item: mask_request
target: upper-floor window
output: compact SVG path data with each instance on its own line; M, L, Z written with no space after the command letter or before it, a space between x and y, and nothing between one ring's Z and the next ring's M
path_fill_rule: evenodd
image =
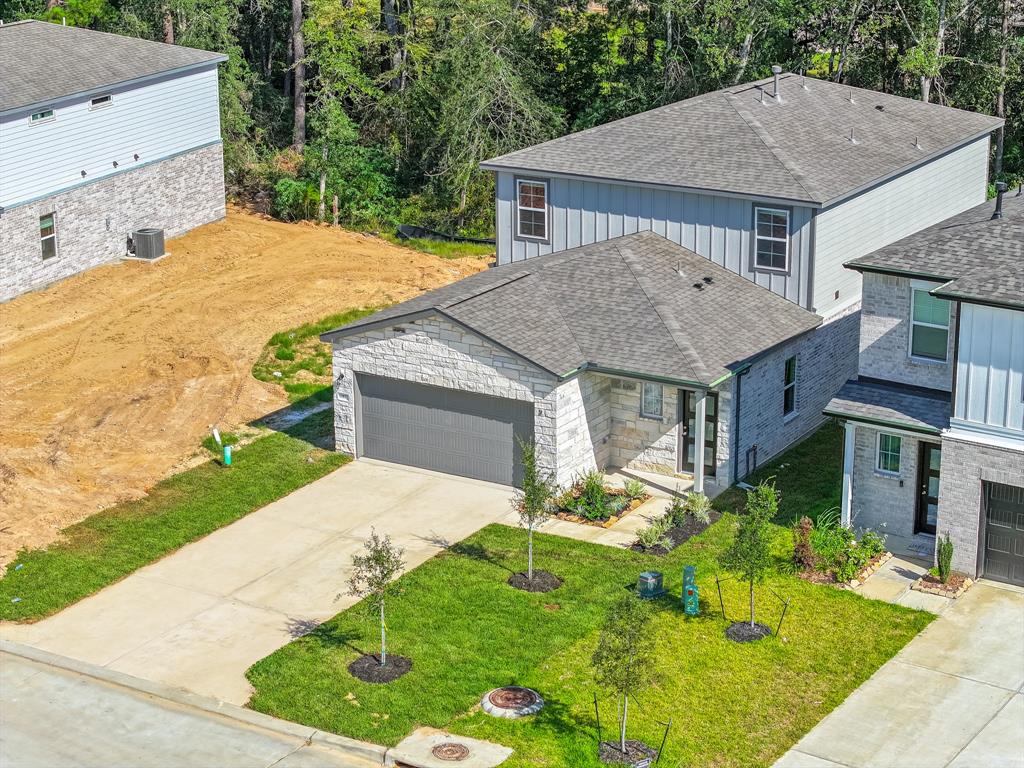
M927 288L912 288L911 324L910 335L910 355L915 358L943 362L947 361L950 313L949 301L932 296Z
M42 258L45 260L57 256L57 250L56 232L55 221L55 213L50 213L39 217L39 231L40 237Z
M660 419L663 415L663 385L647 382L642 383L641 404L641 416Z
M107 94L92 98L90 101L90 110L97 109L108 106L112 104L112 95Z
M877 462L876 467L878 471L888 474L896 474L900 473L901 453L901 440L900 436L884 433L878 433L877 452Z
M796 390L797 358L794 356L786 359L784 367L784 381L783 394L784 398L783 409L784 416L787 416L795 412L796 402Z
M755 211L755 265L759 268L771 269L784 271L788 269L789 224L789 211L784 209L774 209L757 207Z
M520 237L547 240L547 213L546 200L547 186L546 182L529 180L517 180L517 232Z
M55 119L55 115L53 109L49 109L34 113L30 117L30 124L36 124L51 121Z

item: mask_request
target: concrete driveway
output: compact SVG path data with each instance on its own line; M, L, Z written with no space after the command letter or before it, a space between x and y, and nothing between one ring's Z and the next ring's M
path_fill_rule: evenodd
M1024 768L1024 592L982 581L950 606L925 630L824 719L776 764L778 768Z
M516 520L509 504L511 488L367 460L356 461L143 569L52 617L32 625L3 625L0 637L236 704L246 703L252 692L243 672L252 664L356 601L343 593L352 555L360 550L372 527L402 546L410 569L491 522Z

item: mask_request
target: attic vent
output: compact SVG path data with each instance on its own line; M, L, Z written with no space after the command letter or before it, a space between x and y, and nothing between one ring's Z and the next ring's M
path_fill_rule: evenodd
M705 287L704 283L700 282L696 282L695 284L694 282L692 287L699 291L703 291Z

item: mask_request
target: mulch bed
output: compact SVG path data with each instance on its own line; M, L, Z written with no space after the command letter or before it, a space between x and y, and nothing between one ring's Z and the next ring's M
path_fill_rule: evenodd
M772 635L772 630L766 625L759 623L755 623L752 627L749 621L733 622L726 630L726 636L731 640L742 643L754 642Z
M562 585L562 580L549 572L542 570L534 570L532 580L528 579L527 574L523 572L514 573L508 578L507 583L514 588L529 592L538 593L544 593L552 591L556 589Z
M649 761L645 764L652 764L657 755L656 750L637 740L626 740L626 754L620 751L618 743L601 742L599 749L599 758L604 764L633 766L645 761Z
M363 682L370 683L389 683L403 676L412 668L412 662L409 658L388 654L386 661L386 665L381 667L379 655L364 654L348 665L348 671L356 678Z
M605 519L592 520L588 518L565 511L558 511L553 515L558 519L598 527L609 528L628 514L635 510L653 497L646 494L642 497L634 500L618 514ZM605 488L608 496L620 496L625 495L625 490L616 488Z
M939 578L929 573L925 574L911 586L915 590L951 598L958 597L973 583L971 579L962 573L955 572L950 574L948 582L944 584Z
M827 584L836 585L842 588L853 588L858 586L877 571L880 567L892 557L891 552L883 552L873 558L860 569L854 579L849 582L841 582L837 580L834 573L821 571L813 568L806 569L797 573L798 577L806 581L817 584Z
M667 555L671 551L691 538L701 533L720 519L721 514L713 510L710 514L710 522L706 524L700 522L688 515L684 525L674 527L668 530L665 535L669 542L669 547L657 546L646 549L636 541L629 547L632 551L661 556Z

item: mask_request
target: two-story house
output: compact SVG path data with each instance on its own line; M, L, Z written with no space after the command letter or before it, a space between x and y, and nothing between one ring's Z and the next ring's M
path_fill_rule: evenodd
M223 162L220 129L217 67L225 55L40 21L0 24L0 301L126 255L128 239L139 228L163 229L169 237L225 216Z
M509 483L517 477L516 436L534 438L541 462L561 484L593 468L627 467L692 478L694 487L714 494L822 423L824 405L856 370L861 278L842 264L985 201L990 132L1002 123L990 117L782 73L774 78L710 93L495 158L482 165L496 173L497 268L322 336L334 344L337 445L354 453Z
M953 566L964 573L1024 585L1024 237L1024 195L1018 194L983 204L849 263L863 278L859 372L827 406L825 413L845 420L844 473L842 516L845 524L876 529L889 535L890 548L934 557L937 535L949 534L954 546Z

